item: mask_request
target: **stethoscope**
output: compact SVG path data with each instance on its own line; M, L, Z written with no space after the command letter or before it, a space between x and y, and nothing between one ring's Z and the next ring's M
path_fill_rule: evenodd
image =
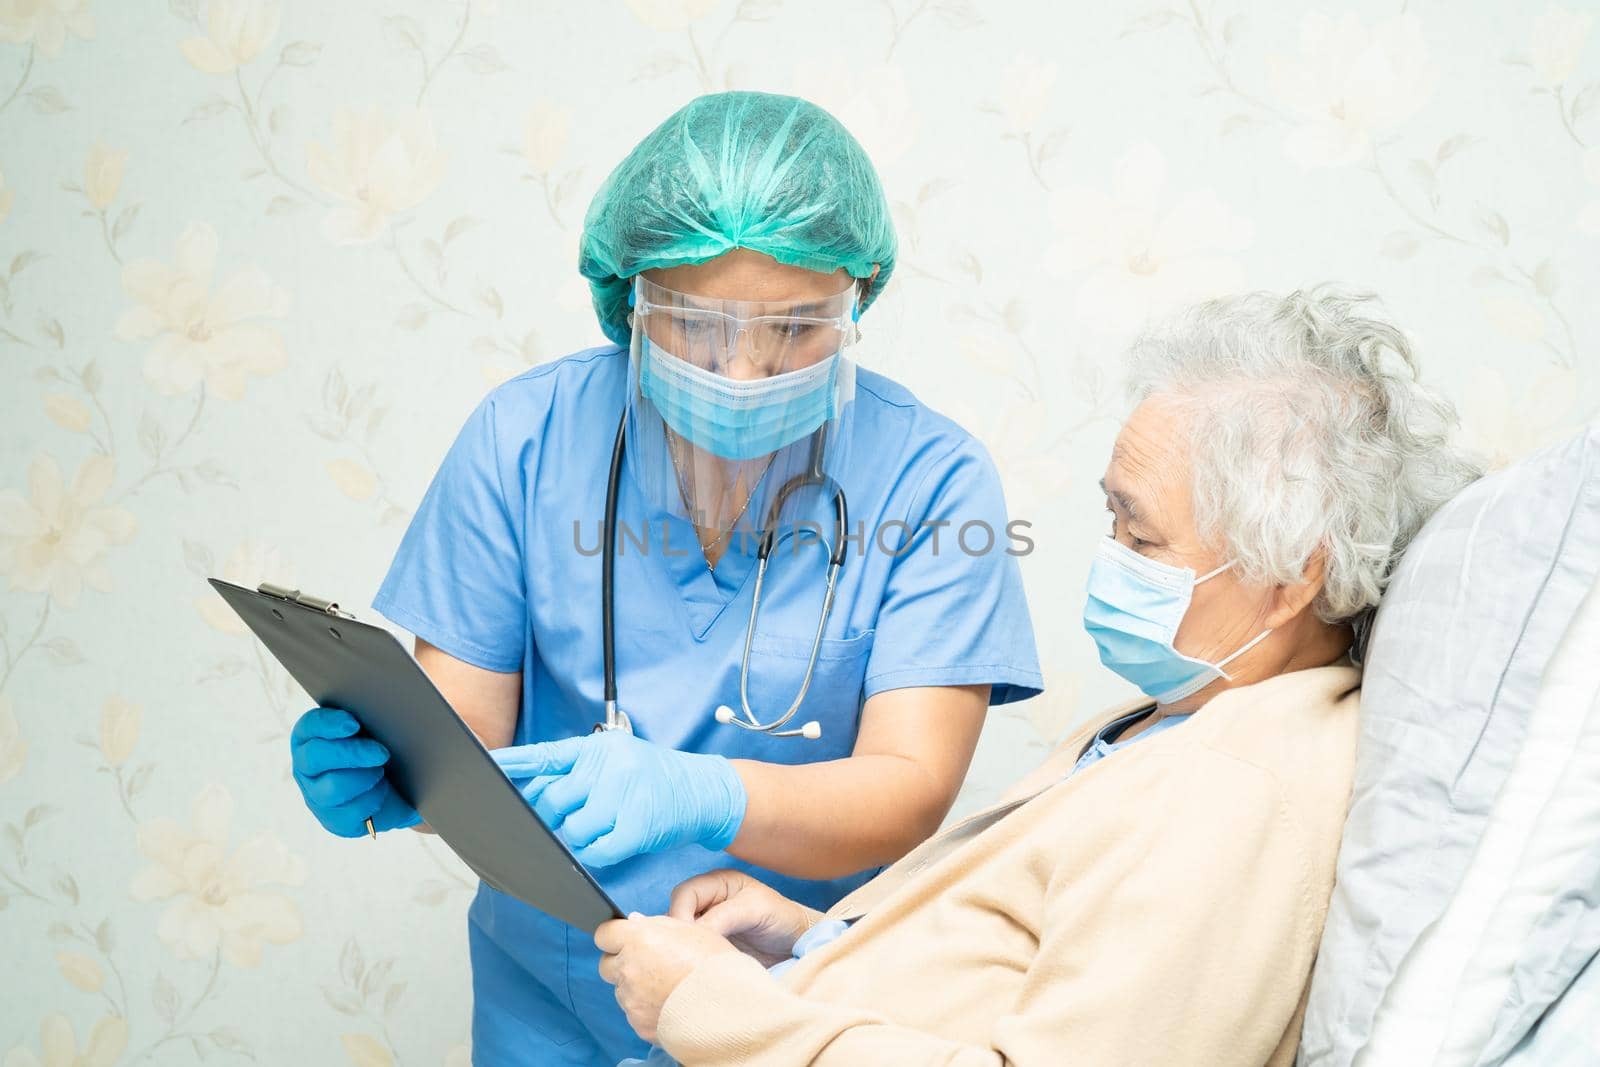
M713 715L718 723L778 737L821 738L821 724L813 719L797 729L782 729L798 712L808 691L835 596L837 579L846 555L847 507L842 487L834 493L835 537L830 547L824 599L805 672L799 690L785 712L772 722L762 723L751 709L748 696L749 663L752 643L758 619L764 577L775 540L776 518L789 494L807 485L825 485L830 480L820 472L819 452L814 443L809 470L788 480L775 496L758 549L756 578L741 660L739 692L743 719L728 705L719 706ZM610 463L604 512L602 571L602 612L605 721L597 724L593 731L622 730L632 734L631 720L619 706L614 653L614 571L617 498L625 446L627 411L619 422Z

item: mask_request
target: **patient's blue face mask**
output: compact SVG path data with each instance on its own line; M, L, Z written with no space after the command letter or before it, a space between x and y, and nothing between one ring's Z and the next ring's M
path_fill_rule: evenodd
M672 431L698 447L727 460L751 460L770 454L816 431L837 413L839 354L830 355L809 367L752 380L735 380L699 367L662 349L647 337L643 337L639 376L640 393L652 402Z
M1173 640L1191 602L1194 587L1229 569L1231 561L1197 578L1192 570L1149 559L1108 536L1099 544L1089 574L1083 625L1097 644L1102 663L1161 704L1170 704L1196 693L1215 680L1231 678L1222 668L1265 638L1272 630L1266 630L1217 663L1189 657L1176 649Z

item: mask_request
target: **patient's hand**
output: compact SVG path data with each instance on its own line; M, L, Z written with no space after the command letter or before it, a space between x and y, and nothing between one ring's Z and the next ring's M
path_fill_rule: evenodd
M616 999L624 1010L630 1025L644 1039L653 1043L662 1007L675 988L705 959L723 953L734 954L737 950L724 938L695 924L664 916L645 916L635 913L624 920L612 920L598 926L594 941L604 954L599 963L600 977L616 987Z
M723 869L696 876L680 884L671 895L668 916L687 920L724 936L737 948L768 966L790 958L794 944L811 924L812 912L743 872Z

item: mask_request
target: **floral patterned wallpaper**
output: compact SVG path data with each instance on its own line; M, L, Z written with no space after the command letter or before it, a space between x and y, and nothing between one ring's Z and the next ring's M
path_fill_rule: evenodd
M0 1049L5 1067L216 1062L465 1064L470 998L462 921L472 882L439 842L409 834L356 842L329 839L303 811L288 775L286 731L307 700L210 593L202 576L295 583L362 611L446 445L483 391L522 369L600 340L574 260L586 200L611 165L662 117L697 92L733 87L799 92L834 110L878 161L902 230L903 258L891 290L866 320L861 355L979 433L1003 469L1013 515L1033 522L1038 551L1023 562L1050 692L992 715L960 811L991 797L1076 721L1121 692L1096 666L1078 622L1084 560L1104 521L1094 486L1118 420L1118 348L1146 315L1216 291L1342 280L1376 290L1415 338L1429 378L1458 401L1471 440L1501 463L1559 436L1600 410L1600 56L1594 4L1364 2L1328 9L1227 0L1138 0L1130 4L905 0L653 0L298 3L263 0L0 0L0 946Z

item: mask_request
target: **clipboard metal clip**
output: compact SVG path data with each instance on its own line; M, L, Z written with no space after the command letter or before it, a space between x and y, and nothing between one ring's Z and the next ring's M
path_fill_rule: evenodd
M355 616L340 609L337 603L296 590L292 590L266 582L261 582L256 589L261 594L289 602L336 617L354 620Z

